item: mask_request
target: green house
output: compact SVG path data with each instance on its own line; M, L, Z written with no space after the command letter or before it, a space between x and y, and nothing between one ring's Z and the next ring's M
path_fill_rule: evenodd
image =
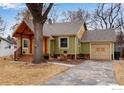
M57 23L48 23L44 24L43 33L43 51L44 55L48 55L50 57L54 57L56 58L64 54L65 53L67 54L69 58L75 59L82 58L86 59L105 60L112 60L114 57L114 42L116 41L116 37L115 32L114 30L107 29L109 30L95 30L93 31L87 30L86 24L82 21L73 21L75 22ZM34 51L34 28L33 24L31 20L23 20L14 32L13 35L13 37L15 37L17 41L17 49L20 49L20 55L33 55Z

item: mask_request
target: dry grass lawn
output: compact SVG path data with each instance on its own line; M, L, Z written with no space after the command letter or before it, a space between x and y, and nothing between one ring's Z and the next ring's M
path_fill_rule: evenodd
M115 74L116 79L118 84L120 85L124 85L124 61L114 61L113 63L113 67Z
M68 69L67 67L58 65L51 64L47 64L45 63L37 65L31 64L20 63L8 62L0 62L0 85L37 85L42 84L49 79L54 76Z

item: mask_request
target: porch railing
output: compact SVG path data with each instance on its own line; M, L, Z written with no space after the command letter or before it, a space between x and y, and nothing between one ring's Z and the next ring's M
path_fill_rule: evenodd
M21 55L21 47L19 47L14 53L14 61L18 61L17 60Z

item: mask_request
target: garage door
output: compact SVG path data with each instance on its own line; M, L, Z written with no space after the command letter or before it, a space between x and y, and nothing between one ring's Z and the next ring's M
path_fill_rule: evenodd
M102 60L110 60L111 58L110 49L110 45L108 44L91 44L91 59Z

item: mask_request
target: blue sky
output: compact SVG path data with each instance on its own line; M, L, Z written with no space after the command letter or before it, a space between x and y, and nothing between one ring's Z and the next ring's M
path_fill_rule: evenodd
M6 3L8 4L1 3L0 6L0 14L4 20L7 24L7 29L6 27L5 35L3 36L7 37L5 36L12 34L12 31L10 31L10 27L16 23L15 17L18 12L24 10L22 9L26 8L25 4L10 4ZM75 3L68 4L70 3L66 4L68 3L64 4L65 3L61 4L55 4L55 8L56 6L58 10L62 12L62 11L71 10L75 10L79 8L81 8L85 10L92 11L96 8L96 4L95 3L93 4L89 4L79 3L73 4Z

